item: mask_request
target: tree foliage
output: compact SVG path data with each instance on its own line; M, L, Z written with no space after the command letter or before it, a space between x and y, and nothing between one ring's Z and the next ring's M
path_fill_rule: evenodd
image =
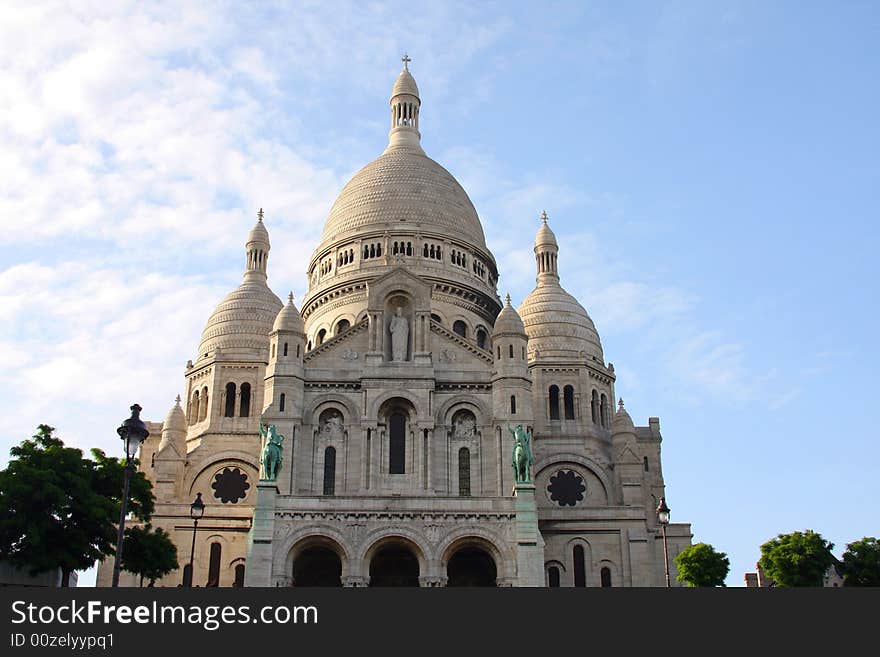
M848 544L843 556L843 572L844 586L880 586L880 541L875 537L866 537Z
M123 546L122 569L140 576L140 584L143 585L143 580L147 579L151 585L158 579L178 568L177 553L176 547L166 532L159 527L154 531L149 523L144 526L135 526L126 529Z
M729 571L730 563L726 553L716 551L712 545L704 543L697 543L682 550L675 558L675 562L678 572L678 580L685 583L691 587L710 587L725 586L724 582Z
M81 450L67 446L55 436L53 427L41 423L33 437L10 450L11 459L6 469L0 472L0 558L36 574L60 568L63 574L63 586L67 586L70 572L91 567L98 559L114 554L123 483L124 465L119 459L108 457L99 450L92 450L93 460L84 457ZM131 480L130 511L138 518L147 521L153 510L152 486L142 473L135 472Z
M819 534L811 530L780 535L760 546L761 556L758 563L764 573L774 580L777 586L789 587L822 586L824 575L835 560L831 551L834 545L827 541Z

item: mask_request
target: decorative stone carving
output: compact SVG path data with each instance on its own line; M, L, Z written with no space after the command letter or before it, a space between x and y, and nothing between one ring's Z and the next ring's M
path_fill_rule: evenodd
M399 362L407 360L407 353L409 330L409 322L402 314L402 308L398 305L395 316L391 320L389 327L391 335L392 357L392 361Z
M456 359L456 355L454 351L453 351L448 348L443 348L440 355L439 360L442 363L454 363Z
M453 419L453 426L452 435L453 439L462 440L474 439L476 435L476 418L470 411L462 410L456 413Z
M358 359L359 355L357 351L347 346L341 353L341 359L346 360L353 361Z
M334 409L323 411L320 418L319 425L320 436L331 441L344 439L344 433L343 418L341 413Z

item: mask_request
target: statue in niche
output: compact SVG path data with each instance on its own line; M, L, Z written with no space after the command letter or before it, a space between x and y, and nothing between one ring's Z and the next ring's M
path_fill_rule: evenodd
M341 415L338 411L328 411L322 415L319 423L321 436L331 440L344 438L344 434L343 419Z
M406 361L408 342L409 329L408 320L402 314L402 308L398 305L395 316L391 320L389 327L391 335L392 361Z
M469 412L465 411L457 413L453 421L453 437L457 439L470 439L475 437L476 428L475 417Z

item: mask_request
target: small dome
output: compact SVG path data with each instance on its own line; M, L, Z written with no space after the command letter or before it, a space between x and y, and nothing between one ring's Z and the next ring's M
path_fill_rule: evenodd
M180 403L181 399L178 394L175 404L168 413L164 421L162 431L160 443L156 453L160 454L170 446L173 446L174 450L178 452L178 456L185 456L185 437L187 429L186 417Z
M259 218L258 221L251 230L247 236L246 245L249 245L255 243L263 244L269 246L270 244L268 232L262 220L262 208L258 214Z
M525 299L519 309L529 340L530 350L536 350L543 356L557 357L580 360L593 358L604 363L600 339L593 322L582 305L559 285L558 280L554 278L541 282Z
M293 300L293 294L291 291L288 298L288 303L281 309L275 319L273 326L272 331L285 331L294 332L302 334L305 332L303 319Z
M506 303L496 318L493 330L491 335L514 334L525 336L526 332L523 322L520 316L512 306L509 294L506 297Z
M399 75L393 87L391 97L392 98L398 95L407 94L417 97L419 97L419 91L415 80L407 68L404 68Z
M542 214L542 223L536 234L535 241L535 248L549 246L558 248L558 244L555 235L548 225L547 220L548 218L545 210Z
M631 417L624 407L623 399L620 398L618 408L613 418L612 425L613 433L634 433L635 428Z
M175 405L171 408L166 417L163 424L163 435L166 430L182 431L186 432L187 428L186 418L183 410L180 404L181 400L179 394L176 399Z
M241 352L253 358L255 350L268 352L268 336L279 311L283 304L262 279L246 276L245 280L218 305L208 320L201 337L198 354L200 358L219 347L225 352Z

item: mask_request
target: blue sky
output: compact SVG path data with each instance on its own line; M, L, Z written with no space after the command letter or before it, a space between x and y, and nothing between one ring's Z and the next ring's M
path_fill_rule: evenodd
M161 420L183 386L183 368L213 307L241 278L244 238L261 206L274 243L269 282L277 294L305 292L304 268L334 198L351 174L382 151L387 140L387 98L405 50L422 94L422 141L426 151L456 175L476 205L501 272L499 291L519 302L534 286L531 241L543 208L559 238L562 283L591 313L618 376L617 391L638 424L660 415L667 494L674 520L691 522L695 541L709 541L732 558L728 585L739 585L759 556L758 546L778 533L813 528L835 543L838 556L847 542L880 532L875 484L880 454L872 424L878 365L877 229L880 8L873 2L431 3L193 3L4 4L0 12L0 168L0 456L45 421L71 444L120 452L115 429L135 400L149 419Z

